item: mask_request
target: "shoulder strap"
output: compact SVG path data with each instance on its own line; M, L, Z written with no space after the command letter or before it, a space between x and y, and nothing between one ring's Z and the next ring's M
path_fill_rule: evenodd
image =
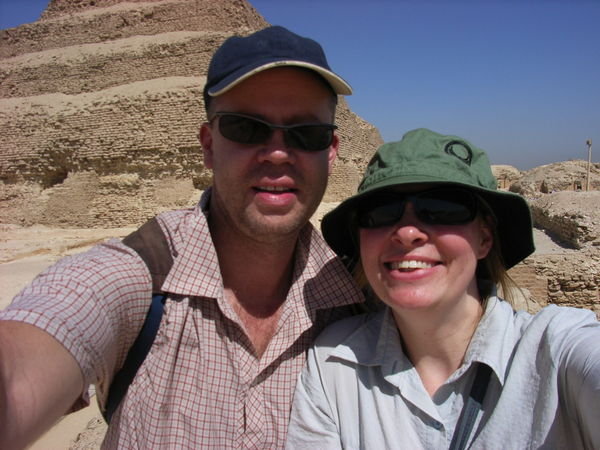
M110 386L105 409L102 412L104 418L108 424L114 413L127 392L128 388L149 351L158 330L162 316L165 297L162 293L152 295L152 303L140 332L130 349L125 360L124 364L120 370L116 373Z
M140 228L123 239L123 243L135 250L147 265L152 278L152 302L141 330L129 351L122 367L115 375L110 386L105 409L101 413L108 424L113 414L127 392L128 388L149 351L159 327L163 312L164 303L166 295L161 290L162 285L172 265L173 261L168 244L160 226L155 217L144 224Z
M471 432L479 412L482 408L483 402L488 386L491 373L491 368L487 365L482 363L478 363L475 379L471 388L470 394L461 412L449 449L454 450L461 450L465 448L470 437Z
M162 285L172 266L173 261L168 243L164 234L156 218L152 218L137 230L124 238L123 243L136 251L148 267L150 273L152 278L152 292L161 292Z

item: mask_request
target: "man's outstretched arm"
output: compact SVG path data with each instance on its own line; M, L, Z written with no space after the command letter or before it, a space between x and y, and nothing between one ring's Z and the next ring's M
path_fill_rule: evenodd
M49 334L32 325L13 321L0 321L0 448L20 449L31 443L48 429L63 415L69 410L83 390L83 377L78 364L71 354Z

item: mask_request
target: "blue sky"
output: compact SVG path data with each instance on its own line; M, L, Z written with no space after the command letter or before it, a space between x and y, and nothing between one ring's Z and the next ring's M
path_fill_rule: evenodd
M586 139L593 139L593 162L600 162L600 0L465 0L461 1L341 0L249 0L269 23L285 26L300 34L314 38L323 45L331 66L353 86L355 94L347 99L353 111L378 128L386 141L400 139L404 133L414 128L425 127L443 133L460 135L487 151L493 164L511 164L522 170L558 161L588 158ZM0 0L0 29L38 20L47 0Z

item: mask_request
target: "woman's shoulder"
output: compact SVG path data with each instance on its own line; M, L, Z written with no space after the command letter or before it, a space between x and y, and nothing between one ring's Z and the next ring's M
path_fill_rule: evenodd
M515 323L520 332L520 340L530 341L532 339L543 346L547 346L553 353L560 354L576 345L600 338L600 324L594 312L586 309L553 305L549 305L534 314L530 314L519 312L515 313Z
M342 319L327 326L315 340L314 346L320 348L333 348L350 339L369 339L373 338L373 333L380 329L385 310L371 312L352 316Z
M515 311L510 304L499 298L493 298L488 305L482 324L485 335L484 339L494 336L495 341L501 340L511 346L519 342L522 347L527 343L537 346L543 343L555 347L575 333L595 333L600 333L600 323L593 312L587 309L550 305L544 307L536 313L531 313L521 310Z
M560 306L552 304L543 308L534 314L519 312L515 313L516 320L528 323L531 326L541 326L548 327L555 330L567 330L574 327L581 326L586 326L586 324L600 325L595 314L590 310L582 308Z

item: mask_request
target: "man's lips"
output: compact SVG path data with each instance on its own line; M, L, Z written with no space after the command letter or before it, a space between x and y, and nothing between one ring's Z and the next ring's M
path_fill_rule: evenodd
M281 186L255 186L254 189L261 192L278 193L290 192L294 192L296 190L294 189L289 187Z
M257 185L252 188L255 196L255 200L264 208L271 208L276 207L278 212L280 208L289 208L297 201L299 190L288 185Z

